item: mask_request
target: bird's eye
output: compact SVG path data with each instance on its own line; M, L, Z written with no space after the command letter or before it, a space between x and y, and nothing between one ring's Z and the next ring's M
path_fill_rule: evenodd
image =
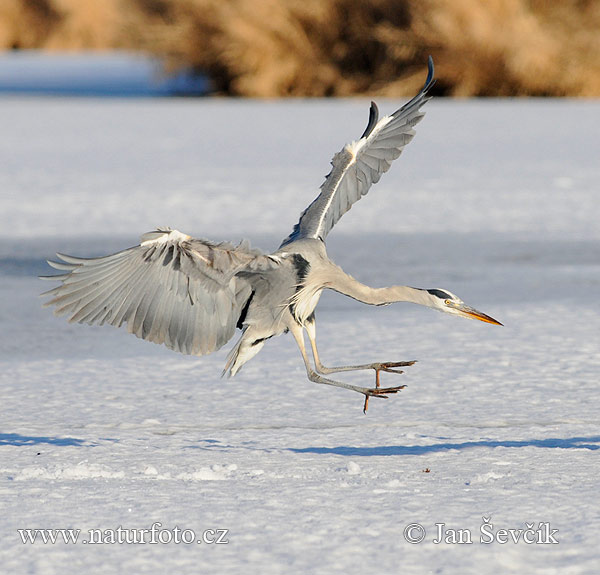
M447 299L446 299L444 303L449 306L451 304L451 300Z

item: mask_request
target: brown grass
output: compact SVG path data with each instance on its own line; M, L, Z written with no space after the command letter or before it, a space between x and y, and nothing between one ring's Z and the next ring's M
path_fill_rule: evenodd
M0 48L39 48L51 50L124 49L140 50L166 56L172 67L191 66L209 73L219 91L228 94L258 96L315 96L365 94L394 96L411 94L422 83L427 55L432 54L436 63L438 92L461 96L563 95L600 97L600 3L596 0L407 0L1 0L0 5Z

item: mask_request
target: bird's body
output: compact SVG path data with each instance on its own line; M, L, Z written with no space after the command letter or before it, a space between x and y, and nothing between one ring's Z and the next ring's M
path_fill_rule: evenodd
M203 355L219 349L232 338L237 328L242 330L242 336L229 353L224 372L233 375L261 350L267 339L290 331L300 348L310 381L347 388L365 395L365 411L369 397L395 393L403 387L379 388L379 371L400 372L397 368L414 362L390 362L328 368L320 362L316 345L315 308L324 289L330 289L368 304L377 305L406 301L497 324L496 320L465 306L461 300L446 290L426 290L404 286L371 289L348 275L327 257L325 238L340 217L375 184L414 135L413 128L424 115L419 109L428 99L427 93L433 82L433 65L430 58L428 78L422 91L398 111L379 120L377 108L373 102L367 128L359 140L345 146L332 160L332 169L321 188L321 193L305 210L291 233L274 253L266 254L251 248L247 242L236 245L196 239L166 227L143 235L139 246L105 257L86 259L58 254L63 262L48 262L65 274L47 278L62 281L61 285L46 293L53 297L46 305L56 305L55 313L69 315L69 321L93 324L127 325L127 330L139 337L185 354ZM325 374L373 368L377 375L375 388L360 387L328 379ZM305 351L304 332L310 340L315 366L314 370Z

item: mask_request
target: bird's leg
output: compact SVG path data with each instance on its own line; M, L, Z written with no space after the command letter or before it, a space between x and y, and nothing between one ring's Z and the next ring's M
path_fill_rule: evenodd
M316 324L313 316L312 320L305 323L305 327L310 342L315 363L316 370L320 373L326 375L332 373L347 371L366 370L371 369L375 370L376 380L376 388L380 388L380 372L396 373L400 374L404 372L396 368L412 366L417 360L398 362L377 362L366 364L331 367L326 367L321 363L318 352L316 342Z
M319 375L312 367L305 348L304 335L303 329L299 326L295 324L290 330L296 341L301 353L307 372L308 379L313 382L317 383L330 385L347 389L363 394L367 398L372 397L387 398L387 394L397 393L406 386L400 386L385 388L378 387L374 388L366 388L332 380ZM369 405L367 400L363 410L366 414L366 409Z

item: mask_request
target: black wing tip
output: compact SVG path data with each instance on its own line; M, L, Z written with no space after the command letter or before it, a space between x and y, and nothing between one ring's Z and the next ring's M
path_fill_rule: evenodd
M379 118L379 112L377 104L372 100L369 113L369 118L367 126L360 139L366 138L370 135L377 123Z
M420 92L393 114L391 116L397 117L408 109L414 107L415 105L419 108L426 102L432 98L428 93L437 80L434 77L434 63L431 54L428 58L428 74L424 85Z
M434 75L434 63L433 58L430 54L428 57L428 75L425 84L426 86L433 79Z
M436 81L434 78L435 70L433 58L430 54L428 57L428 74L423 88L421 91L422 94L426 95L427 93L435 83Z

